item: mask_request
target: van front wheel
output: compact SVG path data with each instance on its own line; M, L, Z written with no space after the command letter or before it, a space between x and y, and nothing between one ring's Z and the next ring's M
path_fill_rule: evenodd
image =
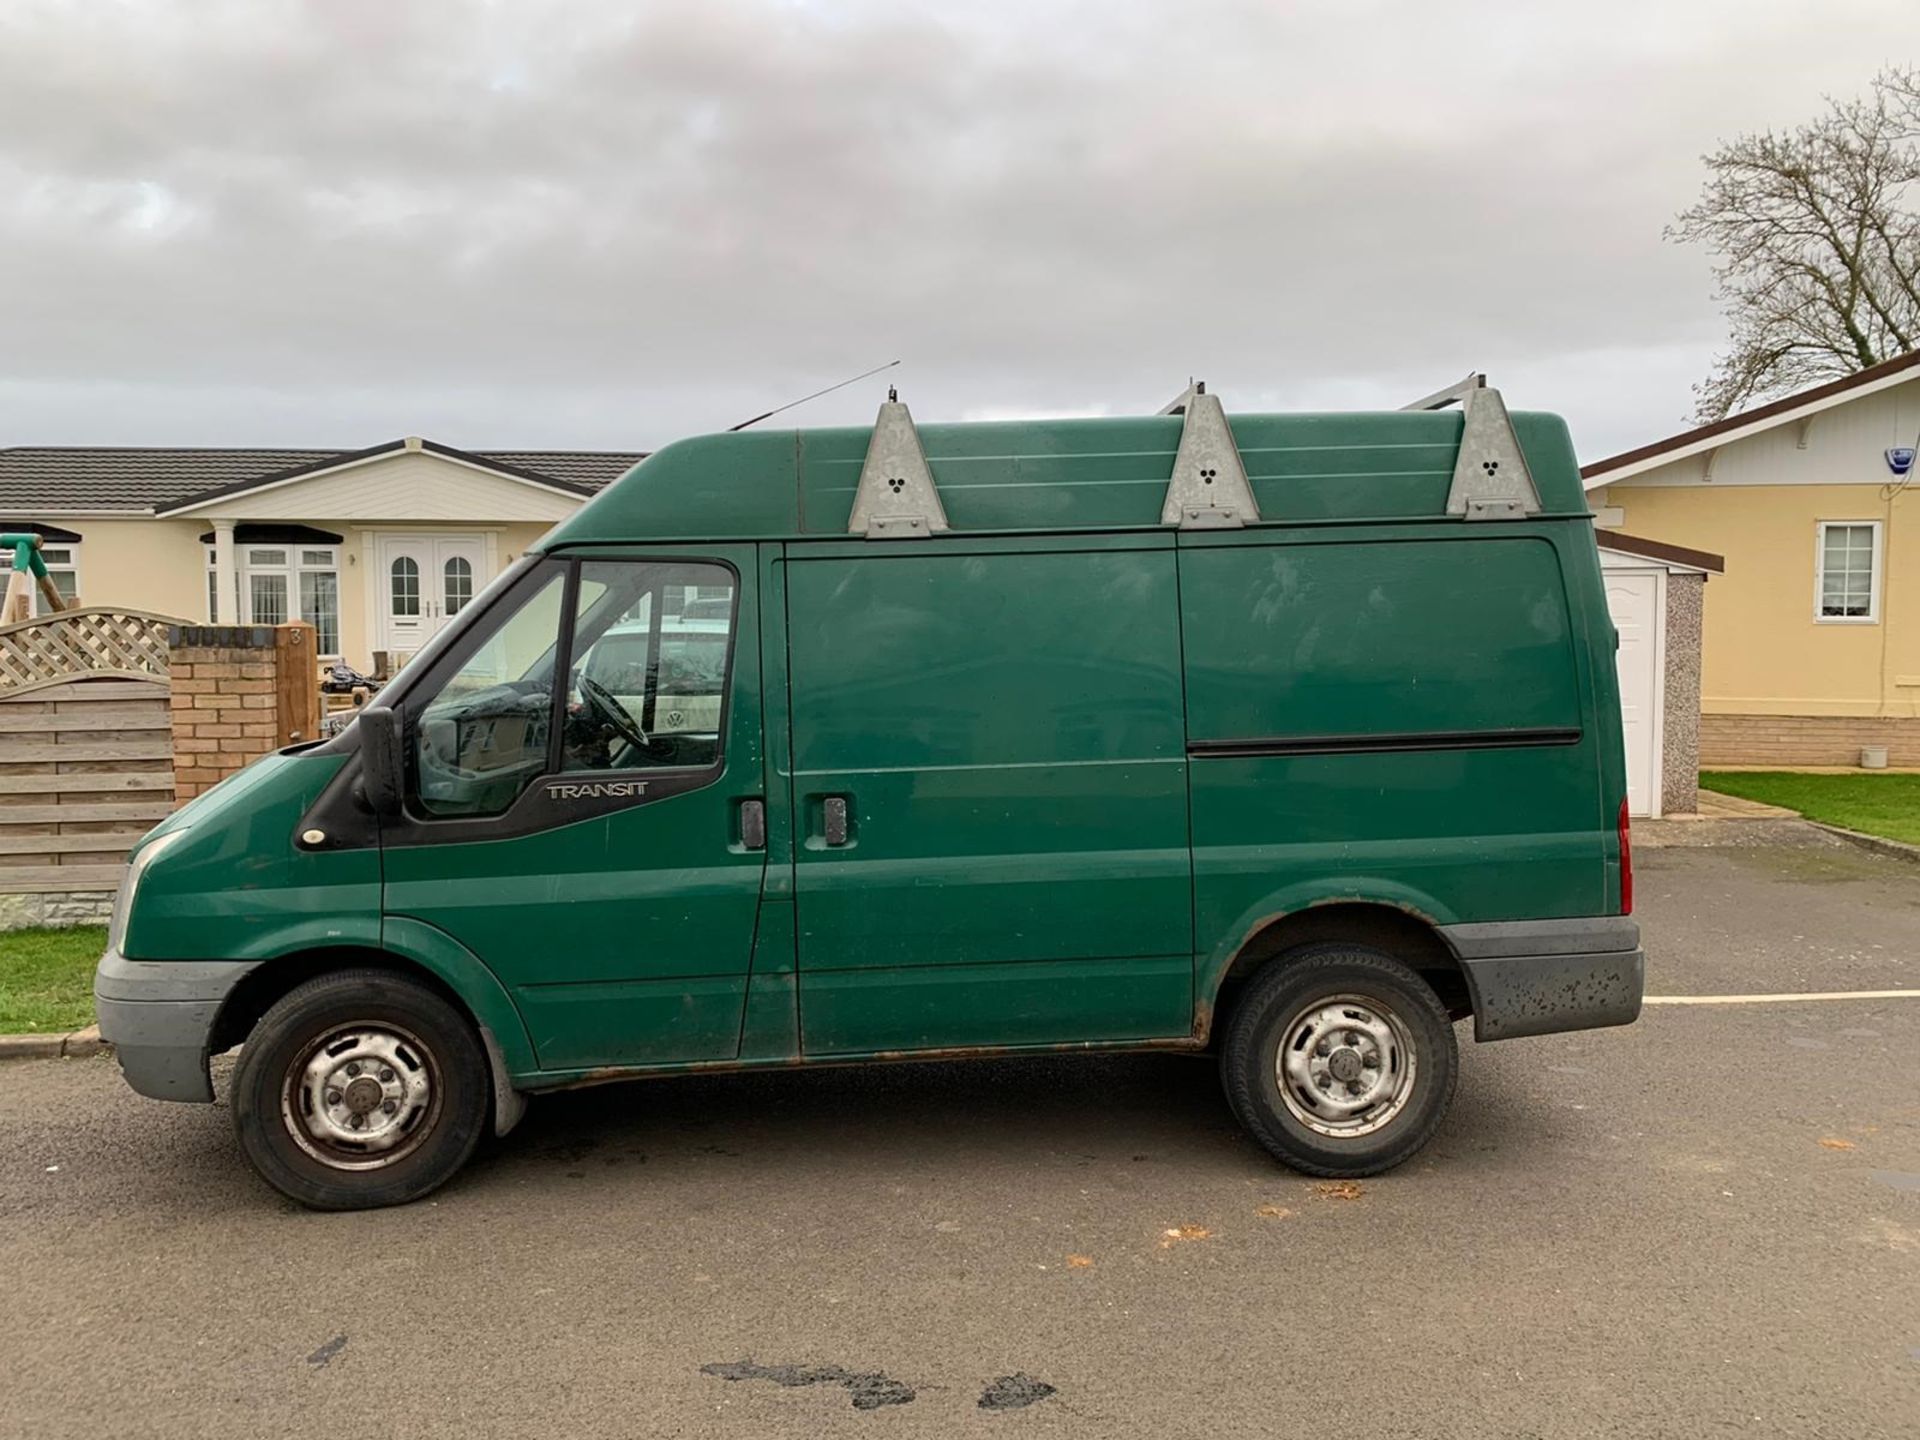
M371 968L327 974L297 987L270 1009L247 1038L233 1078L231 1101L238 1141L251 1164L270 1185L301 1204L319 1210L354 1210L406 1203L439 1188L468 1160L485 1127L490 1095L489 1071L477 1034L444 997L404 977Z
M1424 1146L1447 1114L1456 1082L1458 1049L1447 1013L1430 987L1405 964L1367 947L1335 943L1308 947L1274 959L1252 979L1229 1020L1221 1053L1223 1083L1235 1115L1256 1141L1285 1163L1308 1174L1338 1178L1372 1176L1400 1164Z

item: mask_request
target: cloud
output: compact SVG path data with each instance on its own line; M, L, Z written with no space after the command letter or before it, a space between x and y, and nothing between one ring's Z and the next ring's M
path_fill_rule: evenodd
M407 431L466 445L648 445L738 419L899 354L903 368L794 413L801 424L864 419L890 379L923 417L1154 410L1197 373L1239 409L1397 403L1480 366L1520 405L1565 410L1590 455L1653 437L1677 423L1720 335L1705 257L1662 243L1659 229L1699 184L1698 153L1733 131L1792 123L1920 42L1920 13L1904 2L1621 4L1588 13L1539 4L1278 6L1249 0L944 5L727 0L701 6L278 0L17 4L0 19L0 283L9 343L0 362L0 442L366 443Z

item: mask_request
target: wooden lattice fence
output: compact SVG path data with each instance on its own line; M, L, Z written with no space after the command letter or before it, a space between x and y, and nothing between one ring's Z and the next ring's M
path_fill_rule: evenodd
M166 680L168 672L168 628L179 621L162 615L122 609L78 608L0 627L0 696L12 696L84 677L102 679Z

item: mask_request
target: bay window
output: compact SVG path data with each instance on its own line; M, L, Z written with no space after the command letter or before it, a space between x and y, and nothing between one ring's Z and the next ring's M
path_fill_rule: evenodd
M317 651L322 656L340 655L339 564L337 545L303 543L297 538L274 544L248 543L242 526L235 552L237 614L241 624L276 625L299 619L315 626ZM218 584L215 548L208 542L206 549L209 620L215 615Z

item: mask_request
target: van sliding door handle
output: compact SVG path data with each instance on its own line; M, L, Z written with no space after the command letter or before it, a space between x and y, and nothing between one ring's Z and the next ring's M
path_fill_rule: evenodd
M738 822L741 848L750 851L761 851L766 848L767 838L766 812L764 802L758 799L749 799L740 802Z
M823 800L823 838L828 847L843 847L848 841L848 809L846 796L831 796Z

